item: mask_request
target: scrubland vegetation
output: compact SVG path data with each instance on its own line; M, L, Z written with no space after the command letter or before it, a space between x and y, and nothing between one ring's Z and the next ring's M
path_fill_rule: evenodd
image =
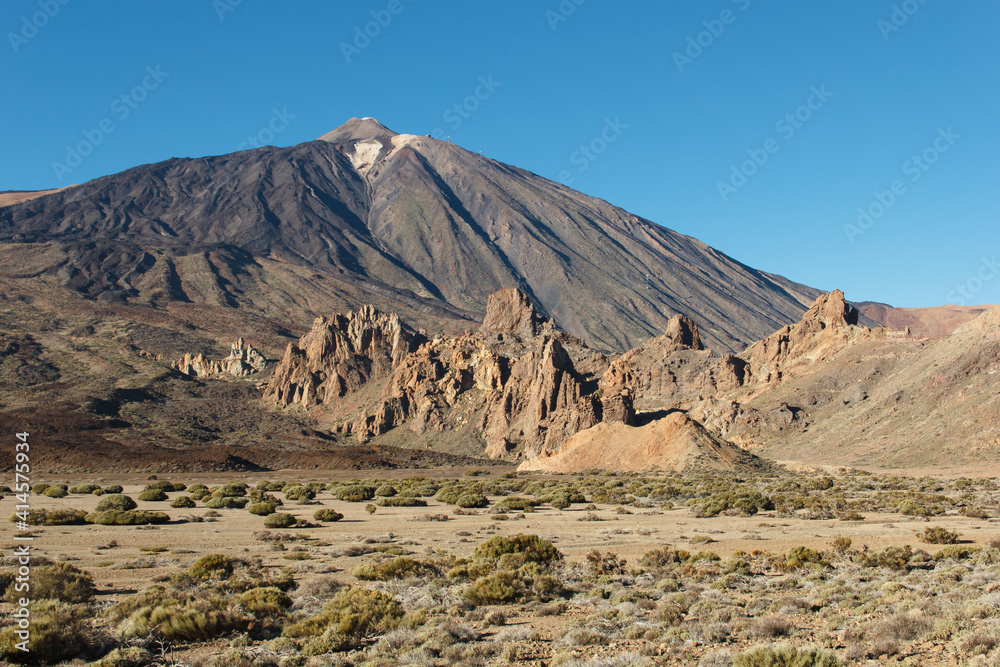
M15 652L10 614L0 629L0 657L10 662L53 663L76 660L112 667L181 663L201 666L464 665L540 664L575 667L678 664L712 667L823 666L861 664L1000 665L1000 540L996 522L1000 482L992 479L935 480L850 472L842 475L586 475L540 478L472 471L453 479L351 480L347 482L233 481L215 486L154 481L136 491L91 483L39 485L32 492L47 504L25 517L37 545L98 526L114 526L120 537L93 550L110 554L136 530L154 529L169 537L171 528L191 521L211 525L242 517L259 527L229 553L202 552L197 544L143 547L138 559L81 564L36 558L31 575L32 653ZM627 517L699 519L702 533L650 534L648 547L638 557L620 554L610 527L600 548L577 549L570 534L537 534L521 526L548 513L575 531L577 519L612 523ZM725 548L705 522L755 516L757 531L744 537L747 544L796 520L805 526L833 522L843 533L784 549ZM847 534L876 516L927 522L905 544L859 545ZM94 581L110 566L156 572L138 592L102 590ZM454 547L423 543L422 527L471 516L480 535L458 530ZM390 534L347 538L345 516L351 516L354 533L390 510L403 517ZM0 588L8 608L14 601L12 543L6 545ZM958 519L984 527L973 538L938 523ZM100 496L82 509L83 497Z

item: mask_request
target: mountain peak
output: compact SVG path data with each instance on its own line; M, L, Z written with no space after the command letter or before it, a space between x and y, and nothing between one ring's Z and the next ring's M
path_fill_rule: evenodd
M392 137L398 134L385 126L373 117L364 117L362 118L352 118L337 128L321 136L319 140L336 143L359 140L368 140L380 137Z

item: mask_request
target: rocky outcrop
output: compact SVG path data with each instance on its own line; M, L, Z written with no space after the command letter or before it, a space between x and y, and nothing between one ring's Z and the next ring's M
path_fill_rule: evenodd
M509 287L491 295L484 323L478 331L423 340L407 332L396 317L381 314L369 308L350 315L317 320L310 331L297 344L289 345L264 396L279 406L329 407L333 418L341 421L338 430L364 442L404 425L418 435L461 429L484 444L486 454L494 458L522 454L532 456L555 449L564 438L602 421L633 423L632 393L625 387L597 394L592 373L607 367L607 357L586 347L580 340L555 331L552 323L542 319L526 296ZM572 354L576 354L588 371L577 371ZM692 341L690 333L678 332L680 336ZM345 400L358 392L360 399Z
M485 333L517 333L526 337L531 337L539 335L545 326L551 332L554 327L540 316L527 296L515 288L504 288L490 295L487 302L486 314L480 329Z
M264 371L268 363L263 354L240 338L231 345L230 355L226 358L221 360L210 360L200 353L195 355L185 354L182 358L171 364L171 368L190 376L212 378L229 376L238 377L244 377Z
M545 453L525 461L518 467L518 471L534 471L576 473L596 469L620 471L748 471L769 469L770 464L738 447L714 436L698 423L682 413L676 412L641 427L602 423L567 438L558 451Z
M875 335L872 330L858 325L858 310L846 302L842 291L836 290L818 297L799 322L784 327L764 339L753 344L738 356L746 362L743 384L752 386L759 391L778 384L786 373L797 367L810 366L835 354L851 343Z
M352 313L315 320L310 331L295 344L288 344L283 358L276 367L272 380L265 393L265 397L282 406L297 404L307 408L319 405L331 405L374 380L387 378L412 350L419 337L404 328L397 316L384 314L369 306L365 306Z
M709 374L712 364L718 361L702 344L695 321L678 314L669 320L664 334L650 340L615 359L600 379L601 394L611 396L626 392L633 397L637 409L680 409L703 396L714 392L715 387Z

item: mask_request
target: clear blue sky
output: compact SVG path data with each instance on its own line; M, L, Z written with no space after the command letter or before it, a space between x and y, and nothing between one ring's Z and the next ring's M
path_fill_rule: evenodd
M990 268L1000 249L1000 130L1000 3L990 0L915 0L632 2L577 0L478 2L399 0L361 2L194 0L103 2L96 0L4 0L0 5L4 102L0 107L0 189L46 189L169 158L233 152L253 136L283 147L315 138L353 116L374 116L395 131L424 134L438 130L460 145L555 180L572 178L573 187L708 243L749 265L823 289L842 288L852 300L877 300L908 307L955 302L1000 303L1000 268ZM90 140L93 151L66 174L52 165L67 162L67 148ZM368 43L355 37L375 18ZM875 214L858 225L859 206ZM604 132L608 118L620 127ZM590 158L578 150L592 143Z

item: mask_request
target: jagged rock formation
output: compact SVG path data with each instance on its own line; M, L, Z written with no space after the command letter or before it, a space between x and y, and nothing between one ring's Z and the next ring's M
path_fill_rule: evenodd
M461 429L482 442L487 456L497 458L517 453L532 456L557 447L565 437L603 421L633 422L631 396L627 391L607 392L600 398L588 373L576 370L572 353L576 354L584 366L604 371L603 355L586 348L581 341L556 331L552 323L543 319L526 296L510 288L490 296L483 326L479 331L425 340L402 327L397 316L380 314L369 306L351 315L316 320L311 331L296 344L289 345L264 396L278 405L324 406L339 423L338 430L365 442L405 424L415 434ZM363 389L368 401L345 400Z
M676 412L641 427L602 423L569 437L557 451L543 453L520 464L517 470L571 473L578 473L588 470L643 471L739 471L743 472L767 470L773 467L768 462L732 444L714 436L698 423L682 413Z
M261 352L240 338L232 344L229 356L221 360L210 360L200 353L195 355L187 354L171 364L171 368L194 377L216 378L225 376L244 377L264 371L267 365L267 361Z
M298 404L305 408L320 405L329 405L356 391L371 381L387 378L420 339L404 328L397 315L381 313L371 306L364 306L355 312L315 320L310 331L295 344L288 344L283 358L277 366L265 396L280 405Z

